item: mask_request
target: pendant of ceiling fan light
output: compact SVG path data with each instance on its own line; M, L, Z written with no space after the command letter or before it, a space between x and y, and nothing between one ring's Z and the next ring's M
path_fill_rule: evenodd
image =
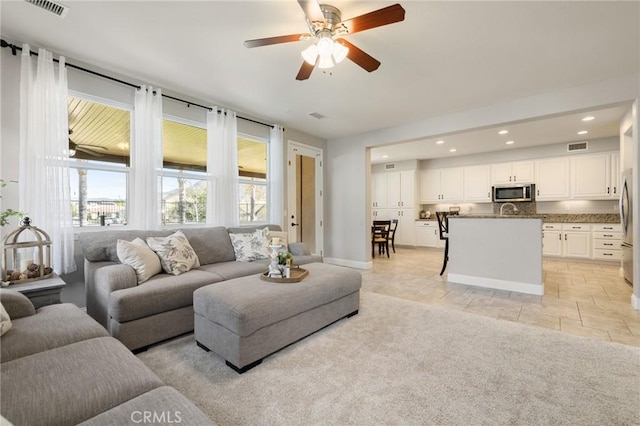
M337 42L334 42L333 55L334 60L336 64L341 62L342 61L347 57L349 50L347 47Z
M326 55L320 55L319 58L318 64L318 68L323 69L331 68L334 66L334 62L332 56L333 55L324 56Z
M315 64L318 57L318 50L317 45L313 44L301 52L301 54L304 60L309 64L313 66Z

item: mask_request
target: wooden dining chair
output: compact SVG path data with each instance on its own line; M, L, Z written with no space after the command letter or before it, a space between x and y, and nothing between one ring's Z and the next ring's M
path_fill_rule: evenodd
M378 253L383 254L386 250L387 257L390 257L389 252L389 232L391 225L391 220L386 220L384 221L373 221L372 229L371 233L372 239L372 258L375 257L375 250L376 244L378 247Z
M395 238L398 225L398 219L394 219L391 221L391 225L389 231L388 239L391 244L391 247L394 253L396 252L395 249Z

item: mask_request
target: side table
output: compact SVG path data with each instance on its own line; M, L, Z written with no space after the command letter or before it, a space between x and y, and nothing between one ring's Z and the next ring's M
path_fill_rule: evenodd
M52 277L45 279L19 284L13 284L6 288L20 292L30 299L36 309L48 305L61 303L60 294L62 289L66 284L61 278L54 274Z

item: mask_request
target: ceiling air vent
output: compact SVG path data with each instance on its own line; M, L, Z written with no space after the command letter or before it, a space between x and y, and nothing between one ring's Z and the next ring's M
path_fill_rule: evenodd
M325 118L325 116L317 112L312 112L314 113L310 113L309 115L317 119L321 119Z
M52 1L46 0L25 0L26 2L46 10L63 18L65 17L68 12L69 8L61 4Z
M389 163L385 164L385 169L388 170L392 170L396 168L396 164L394 163Z
M588 150L588 142L584 141L585 142L581 142L571 143L567 144L567 150L568 152L579 151L584 151Z

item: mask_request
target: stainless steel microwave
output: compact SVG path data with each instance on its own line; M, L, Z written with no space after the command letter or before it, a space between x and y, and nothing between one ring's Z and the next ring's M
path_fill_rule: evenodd
M535 184L506 184L504 185L497 185L493 186L492 197L494 202L517 202L534 201L535 197Z

